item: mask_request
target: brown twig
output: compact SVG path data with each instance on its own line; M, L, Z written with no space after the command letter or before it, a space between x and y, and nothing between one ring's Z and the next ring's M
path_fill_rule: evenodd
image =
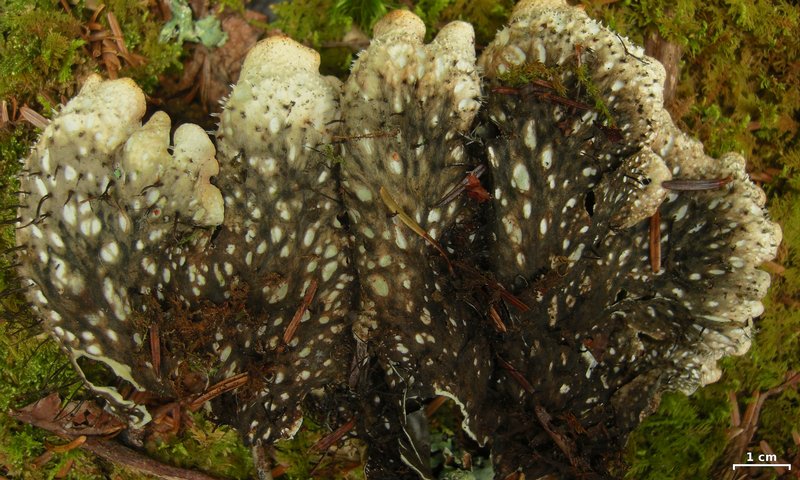
M714 478L731 479L730 464L739 462L743 458L745 450L752 442L758 426L759 416L764 403L769 397L780 393L789 388L796 388L800 381L800 372L791 372L787 373L786 379L783 383L764 392L755 391L751 401L745 411L738 429L729 431L729 436L732 440L726 448L724 453L717 462L714 471ZM735 395L729 394L729 399L735 400ZM732 422L737 421L736 417L732 415ZM733 429L738 426L734 422Z
M296 311L292 319L287 326L283 336L283 344L288 345L294 337L294 336L303 316L307 310L311 303L318 287L318 283L316 279L312 279L306 290L303 300L301 304Z
M447 397L443 396L436 396L425 408L425 415L429 418L447 401Z
M485 165L479 164L476 168L466 174L466 175L458 184L453 187L443 196L441 200L434 205L437 208L441 207L452 201L465 191L469 192L469 188L476 189L475 182L477 182L477 186L480 186L479 179L487 169ZM489 195L487 199L491 198L487 191L485 195Z
M506 361L498 355L497 357L500 364L519 385L529 394L536 393L533 387L523 375L513 365Z
M661 269L661 240L660 229L661 219L659 210L656 210L650 218L649 231L649 248L650 246L649 255L652 272L658 274Z
M733 179L730 175L725 177L716 179L676 179L663 181L660 185L664 188L675 191L700 191L718 189L732 182Z
M86 437L86 439L79 447L95 454L104 459L117 465L121 465L132 469L164 479L173 480L215 480L215 478L200 472L169 466L147 457L114 441L93 437ZM36 402L19 410L10 411L10 416L16 420L46 430L71 441L80 437L76 432L51 418L43 417L37 414L38 403L51 398L52 396Z
M321 47L324 48L339 48L344 47L351 48L357 51L362 50L369 46L370 43L369 40L354 40L352 41L334 41L322 42Z
M731 405L731 420L732 426L737 427L741 426L741 416L736 395L736 393L732 390L728 392L728 398Z
M534 81L521 87L511 87L503 86L491 88L491 92L506 95L518 95L524 98L531 95L535 96L540 100L547 101L554 104L558 104L584 111L593 110L592 106L586 103L570 99L547 90L554 87L550 84L545 82L547 86L543 86Z
M492 321L492 324L498 332L503 333L507 333L507 328L501 318L493 304L489 308L489 316Z
M331 137L331 143L342 143L353 140L369 139L376 138L389 137L393 137L399 134L399 130L395 129L396 130L385 131L381 131L373 132L357 135L335 135Z
M86 442L88 437L84 435L79 435L72 440L68 443L63 445L45 445L48 450L57 453L65 453L70 451L76 448L78 448Z
M676 43L668 41L659 33L657 29L653 29L646 38L644 47L646 54L655 58L663 65L666 74L664 83L663 92L664 105L669 106L675 97L675 93L680 75L680 64L682 53L681 47Z
M380 196L392 215L396 215L405 225L435 248L448 264L449 271L453 273L453 267L448 255L442 246L434 239L412 218L406 213L402 209L393 197L385 187L381 186L379 192Z
M338 442L341 438L355 427L355 420L351 419L339 427L335 430L318 441L310 448L310 452L316 452L320 453L325 452L332 446Z
M552 418L542 405L534 405L534 412L540 424L553 441L570 462L573 467L583 472L590 471L590 467L586 460L581 457L577 452L577 448L574 442L568 437L557 431L552 423Z
M777 463L781 464L785 464L787 463L784 459L780 458L776 455L771 447L764 439L759 442L759 447L762 452L769 455L773 455L777 459ZM776 466L776 472L780 475L786 473L787 469L781 466Z
M8 111L8 105L6 100L2 100L0 103L0 127L2 127L9 123L10 119Z
M197 411L203 404L212 399L217 397L222 394L240 387L246 384L249 380L249 374L244 372L225 379L208 388L205 392L190 402L187 408L191 411Z
M160 341L160 337L158 324L154 323L149 326L149 341L151 356L152 368L156 375L160 375L161 358Z
M768 261L761 264L762 268L763 268L770 273L780 276L785 275L786 267L774 261Z

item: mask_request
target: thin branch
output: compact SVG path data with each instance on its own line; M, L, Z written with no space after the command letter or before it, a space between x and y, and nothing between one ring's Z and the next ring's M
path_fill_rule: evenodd
M200 472L169 466L159 462L120 444L115 441L92 437L85 437L86 439L79 447L92 453L112 463L126 467L167 480L216 480L215 478ZM49 418L41 416L41 412L37 412L37 406L41 400L20 410L12 410L9 415L18 421L46 430L73 442L82 435Z

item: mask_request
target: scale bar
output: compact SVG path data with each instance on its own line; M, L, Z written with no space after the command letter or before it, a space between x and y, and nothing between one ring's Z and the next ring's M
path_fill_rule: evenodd
M758 464L746 463L744 464L733 464L733 470L735 470L739 467L774 467L772 468L783 467L788 468L788 470L791 470L791 464Z

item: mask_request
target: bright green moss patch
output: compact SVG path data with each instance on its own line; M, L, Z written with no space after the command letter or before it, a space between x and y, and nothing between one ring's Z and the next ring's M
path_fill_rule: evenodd
M182 66L180 59L183 52L183 45L178 42L169 42L163 43L159 40L163 21L156 17L154 11L148 8L148 2L132 2L128 0L109 0L104 2L107 6L104 11L111 12L116 16L124 36L126 48L138 59L142 59L141 63L134 64L123 62L123 67L120 72L120 76L128 76L132 78L148 93L155 91L159 84L159 76L167 72L178 74ZM103 26L108 27L107 21L102 15L100 21ZM84 12L85 16L91 12Z
M315 444L328 435L340 425L334 425L329 429L317 423L312 419L305 417L303 421L303 426L291 440L284 440L276 443L272 455L285 474L279 478L289 480L302 480L312 478L323 478L333 480L364 480L364 472L362 463L364 444L354 439L340 440L327 451L319 452L314 449Z
M616 125L607 104L603 99L598 86L592 81L587 64L578 61L576 56L571 66L549 65L537 61L527 62L517 65L511 65L508 69L497 76L498 80L503 84L516 88L522 87L536 81L541 81L557 95L561 97L567 97L568 91L562 80L567 72L573 74L577 82L577 92L579 96L586 98L590 102L589 106L595 110L603 120L604 125L612 127ZM576 53L580 55L580 50L576 49Z
M374 24L389 11L388 2L384 2L380 0L336 0L332 12L333 16L348 18L365 32L369 32Z
M445 9L452 4L455 0L421 0L416 2L413 10L416 15L421 18L427 27L426 34L426 41L430 41L436 34L439 30L446 22L442 21L442 17Z
M22 98L34 95L43 90L60 90L60 86L70 80L73 70L81 60L78 51L85 43L81 38L81 21L66 12L50 0L4 0L0 5L0 90L0 98L5 99L11 96Z
M16 196L14 192L18 190L18 182L16 178L20 168L18 160L24 156L28 150L35 137L35 133L32 128L22 125L17 125L12 128L0 129L0 220L14 217L16 213L12 206L16 204ZM0 252L14 245L14 230L12 226L0 227ZM0 291L8 284L9 271L0 270ZM8 265L8 259L0 254L0 268Z
M688 397L682 394L675 393L664 395L658 412L645 420L634 432L629 439L627 451L627 458L631 466L625 477L631 479L666 479L711 478L709 472L715 461L725 448L725 431L729 421L729 406L723 398L698 396Z
M327 42L339 42L351 28L354 21L352 17L347 14L348 10L337 6L337 0L297 0L282 2L271 7L278 17L277 21L270 25L296 40L321 51L321 72L341 76L346 74L352 60L352 53L350 49L345 47L333 48L323 48Z
M217 426L199 414L191 414L190 426L178 436L165 441L150 441L146 447L149 453L167 463L187 468L197 469L222 478L237 479L243 479L254 478L255 472L250 451L242 442L237 432L226 426Z
M511 66L504 72L499 74L497 78L502 83L514 87L521 87L530 83L536 80L542 80L549 83L558 95L563 96L567 95L566 89L561 80L564 71L559 66L550 66L538 61L534 61Z
M34 336L38 329L34 326L26 328L18 324L0 323L0 361L4 367L0 371L0 411L4 412L14 408L20 408L43 397L56 390L69 394L79 388L79 381L68 360L54 342L41 334ZM52 478L71 461L74 478L101 479L102 474L89 455L80 450L57 454L48 459L41 457L46 451L46 443L55 445L67 443L61 439L42 430L13 421L7 415L0 415L0 471L15 478L36 479Z

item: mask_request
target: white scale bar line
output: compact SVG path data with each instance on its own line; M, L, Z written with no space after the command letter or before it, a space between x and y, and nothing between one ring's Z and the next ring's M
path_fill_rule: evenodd
M751 464L747 463L749 464L733 464L733 470L736 470L737 467L785 467L789 469L787 470L791 470L791 464Z

